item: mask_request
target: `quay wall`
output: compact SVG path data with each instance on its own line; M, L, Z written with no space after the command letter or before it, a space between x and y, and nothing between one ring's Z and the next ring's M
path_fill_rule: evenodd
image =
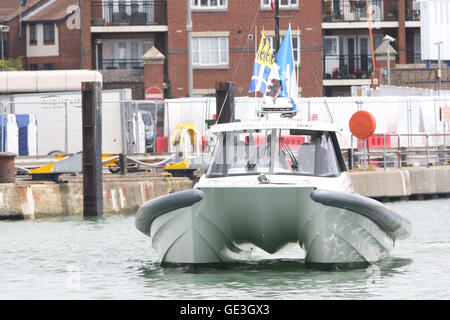
M66 216L83 216L83 188L82 179L60 183L48 182L36 182L24 184L0 184L0 218L23 219L29 219ZM187 178L144 178L134 177L134 179L118 179L103 181L103 203L104 215L125 214L134 214L145 201L173 192L193 188L193 181Z
M68 216L81 216L83 212L82 179L74 179L60 183L50 182L20 181L13 184L9 183L0 184L0 219L29 219ZM428 196L450 195L450 166L424 168L424 167L380 170L372 171L358 171L350 172L355 191L362 195L380 200L411 199L421 199ZM173 192L193 188L194 182L187 178L176 178L133 176L132 177L103 179L103 204L105 216L117 214L134 214L145 201Z
M413 196L420 198L424 196L439 195L446 195L450 194L450 166L438 166L436 167L416 167L397 169L392 169L372 171L359 171L351 172L350 174L354 184L354 188L356 192L368 197L375 198L405 198Z

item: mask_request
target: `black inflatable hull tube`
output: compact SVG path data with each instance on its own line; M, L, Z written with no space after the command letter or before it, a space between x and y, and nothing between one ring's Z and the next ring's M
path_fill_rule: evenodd
M394 212L380 202L360 195L355 193L351 193L321 189L317 189L310 193L310 198L314 201L327 206L331 206L349 210L368 218L376 224L393 239L397 239L401 240L409 237L412 231L412 226L410 221L404 217Z
M184 207L188 207L202 200L205 194L201 190L195 189L190 190L180 191L162 196L145 202L137 211L135 219L135 225L138 230L147 235L150 236L150 228L153 221L158 217L164 214Z

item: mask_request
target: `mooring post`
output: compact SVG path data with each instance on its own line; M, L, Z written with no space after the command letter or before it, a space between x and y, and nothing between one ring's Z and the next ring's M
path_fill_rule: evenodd
M101 99L101 82L82 82L82 130L83 152L82 160L83 178L83 217L98 217L103 215L103 196L102 173L102 120L101 116L102 112Z
M123 153L121 153L120 155L119 153L119 158L120 174L122 175L126 175L127 173L127 155Z
M226 123L234 121L234 83L230 82L216 82L216 123Z

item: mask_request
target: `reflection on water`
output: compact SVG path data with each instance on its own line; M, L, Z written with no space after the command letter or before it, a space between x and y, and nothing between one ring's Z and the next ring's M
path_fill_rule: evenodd
M157 255L151 247L149 239L134 229L134 216L119 216L95 219L69 218L28 221L0 221L1 240L0 247L0 299L7 299L449 299L450 276L447 269L450 264L450 199L425 201L397 202L389 204L391 208L404 215L413 222L413 234L409 239L397 242L391 257L379 264L364 269L323 271L309 267L299 254L298 248L289 249L279 257L213 266L178 266L162 267L158 262Z

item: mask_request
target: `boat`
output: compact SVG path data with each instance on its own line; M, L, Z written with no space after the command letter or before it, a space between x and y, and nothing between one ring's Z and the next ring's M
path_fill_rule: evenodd
M396 240L406 239L411 233L411 222L378 201L356 194L340 148L338 138L340 131L325 104L328 121L313 121L308 117L301 117L298 107L298 96L289 27L275 58L268 40L264 33L255 60L250 91L259 91L264 95L263 104L255 103L255 120L234 121L232 116L226 121L219 121L209 129L214 146L206 173L201 177L192 190L177 192L147 201L138 209L135 220L136 228L151 238L152 245L159 255L160 264L210 264L246 261L253 258L258 248L269 254L277 254L291 244L296 244L305 251L304 260L308 265L323 268L360 268L379 262L388 257ZM363 128L361 134L370 135L375 126L366 126L367 120L354 128ZM221 106L219 115L228 114ZM356 118L356 124L361 120L360 112Z
M258 248L270 254L275 254L290 244L298 244L305 252L304 259L307 264L314 267L360 268L379 262L388 257L395 241L407 238L411 233L411 222L378 201L356 194L338 143L339 128L334 122L305 121L281 117L283 113L274 112L256 120L216 124L210 128L210 133L215 135L216 142L207 171L191 190L180 191L147 201L137 211L135 223L137 229L151 238L152 246L159 253L160 264L210 264L252 260L252 254Z

